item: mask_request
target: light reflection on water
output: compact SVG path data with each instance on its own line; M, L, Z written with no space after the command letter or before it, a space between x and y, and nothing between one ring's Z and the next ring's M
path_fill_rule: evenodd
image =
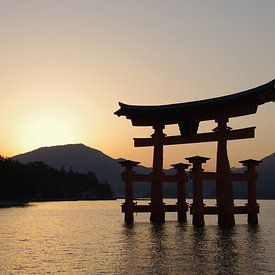
M258 274L275 271L274 261L275 239L274 225L275 201L261 201L260 225L256 227L251 227L246 224L246 216L237 216L237 225L231 229L223 229L218 227L216 217L210 216L206 218L206 226L202 228L196 228L191 225L191 220L189 216L187 225L176 223L176 215L168 213L166 223L162 225L156 225L149 222L148 214L139 214L134 225L128 226L123 223L123 217L120 211L121 201L85 201L81 202L61 202L35 203L32 207L20 208L0 209L0 273L19 274L25 273L30 274L60 273L69 274L166 274L177 273L244 274Z

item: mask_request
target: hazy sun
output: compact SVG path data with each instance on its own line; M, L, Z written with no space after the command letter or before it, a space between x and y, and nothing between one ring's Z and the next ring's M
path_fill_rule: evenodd
M21 119L21 123L17 124L17 133L18 131L17 139L21 146L20 147L28 150L33 149L44 146L49 146L61 144L72 143L77 142L77 138L78 134L77 129L77 125L72 121L71 117L64 114L59 114L48 112L50 113L38 113Z

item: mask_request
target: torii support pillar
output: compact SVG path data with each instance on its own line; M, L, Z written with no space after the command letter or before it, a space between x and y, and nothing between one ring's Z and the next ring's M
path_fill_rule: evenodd
M164 125L156 125L153 127L155 131L152 137L154 145L153 162L153 170L152 174L153 178L151 185L151 210L150 221L156 223L163 223L165 220L165 210L163 200L163 188L162 184L163 168L163 146L165 134L163 133Z
M218 127L214 130L219 134L217 149L217 164L216 170L218 178L216 185L217 206L218 210L218 221L219 225L227 227L233 226L235 224L234 213L234 209L233 192L231 171L227 151L227 143L228 133L230 129L227 125L228 119L223 119L221 120L216 120Z
M254 225L258 224L258 220L257 213L258 215L259 206L256 199L256 187L257 175L256 166L257 166L262 162L260 161L255 160L251 159L247 159L249 160L244 160L239 162L243 164L243 166L247 167L248 181L247 180L248 196L248 201L247 205L248 211L248 223L252 225Z
M176 174L178 179L177 182L177 195L178 215L178 221L181 222L185 222L187 221L187 217L186 213L188 209L188 205L186 202L186 186L187 176L185 172L185 168L186 169L191 165L182 163L177 163L177 164L170 165L177 170L177 174Z
M205 222L204 221L204 212L203 193L202 172L203 172L202 165L202 163L205 163L209 158L199 156L196 156L192 157L186 158L193 166L191 172L193 184L193 203L191 207L190 211L193 216L193 220L192 222L194 226L204 226Z
M132 169L140 163L138 162L128 160L120 162L121 166L125 167L125 170L122 174L122 178L125 182L125 201L122 205L123 212L125 212L125 216L124 219L127 224L130 224L134 222L134 217L133 215L135 203L133 201L133 177L135 173Z

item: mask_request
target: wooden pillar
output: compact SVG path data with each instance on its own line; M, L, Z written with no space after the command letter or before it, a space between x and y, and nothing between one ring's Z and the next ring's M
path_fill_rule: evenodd
M186 213L188 210L188 205L186 202L186 186L187 176L185 172L185 168L186 169L191 165L182 163L178 163L171 166L177 170L177 174L176 174L178 178L177 183L177 195L178 215L178 221L181 222L185 222L187 221L187 217Z
M258 218L257 216L259 208L256 197L256 187L257 175L256 166L257 166L262 162L260 161L255 160L251 159L247 159L249 160L244 160L239 162L243 164L243 166L247 167L247 171L246 172L248 175L247 187L248 189L248 200L247 204L248 212L248 223L252 225L254 225L258 224Z
M193 166L191 173L193 184L193 202L190 209L191 213L193 216L193 225L198 226L204 226L205 222L204 221L204 212L203 193L203 189L202 174L203 170L202 167L202 163L205 163L209 158L199 156L196 156L192 157L186 158Z
M165 212L163 200L163 188L162 184L163 166L163 142L165 135L163 132L164 126L162 125L156 125L153 127L155 131L152 137L154 145L153 160L153 169L152 173L153 179L151 185L151 212L150 221L157 223L163 223L165 220Z
M121 166L125 167L125 171L122 174L122 180L124 180L125 184L125 201L122 205L122 209L125 214L124 219L127 224L130 224L134 222L134 217L133 215L135 203L133 201L133 177L134 173L133 168L134 167L140 163L138 162L128 160L119 162Z
M218 134L217 155L217 159L216 170L218 178L216 185L216 191L218 214L218 221L219 225L224 226L232 226L235 224L234 213L234 207L233 192L231 172L228 156L227 149L227 134L230 128L227 125L227 119L222 120L217 120L218 126L215 130Z

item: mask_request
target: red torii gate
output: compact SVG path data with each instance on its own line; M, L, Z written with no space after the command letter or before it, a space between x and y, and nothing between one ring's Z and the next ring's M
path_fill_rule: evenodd
M179 220L185 221L188 207L185 201L185 190L183 195L178 194L178 205L164 205L162 182L178 182L178 186L181 191L181 186L185 186L185 174L186 164L176 164L177 175L172 176L163 174L163 146L167 145L217 141L216 173L203 172L201 166L208 158L197 157L187 158L193 165L192 172L194 192L193 197L193 204L191 208L191 214L193 214L193 225L204 225L203 214L218 214L218 221L220 225L235 225L234 213L252 213L249 217L249 223L256 223L258 208L256 201L255 179L256 175L255 168L260 162L252 160L242 161L243 165L248 167L248 173L244 175L231 173L227 150L227 141L230 140L250 138L254 137L255 127L233 130L226 125L230 118L256 113L258 106L267 102L275 101L275 80L256 88L226 96L216 98L184 103L156 106L138 106L119 103L120 109L114 113L119 116L124 116L131 120L133 126L151 126L155 130L150 138L134 138L134 147L154 146L153 159L153 171L151 175L139 175L134 173L132 169L138 162L126 161L121 163L126 169L123 175L126 185L126 200L122 208L125 213L125 221L132 222L131 212L151 212L150 221L160 223L165 221L165 212L172 211L178 211ZM133 181L146 181L151 182L151 202L149 206L137 206L133 202L131 185ZM248 180L248 205L242 208L234 207L233 197L232 180ZM203 197L202 182L206 179L216 180L216 191L217 207L207 207L203 205ZM197 133L200 121L215 120L217 127L211 133ZM163 132L165 125L178 124L181 135L167 137Z

